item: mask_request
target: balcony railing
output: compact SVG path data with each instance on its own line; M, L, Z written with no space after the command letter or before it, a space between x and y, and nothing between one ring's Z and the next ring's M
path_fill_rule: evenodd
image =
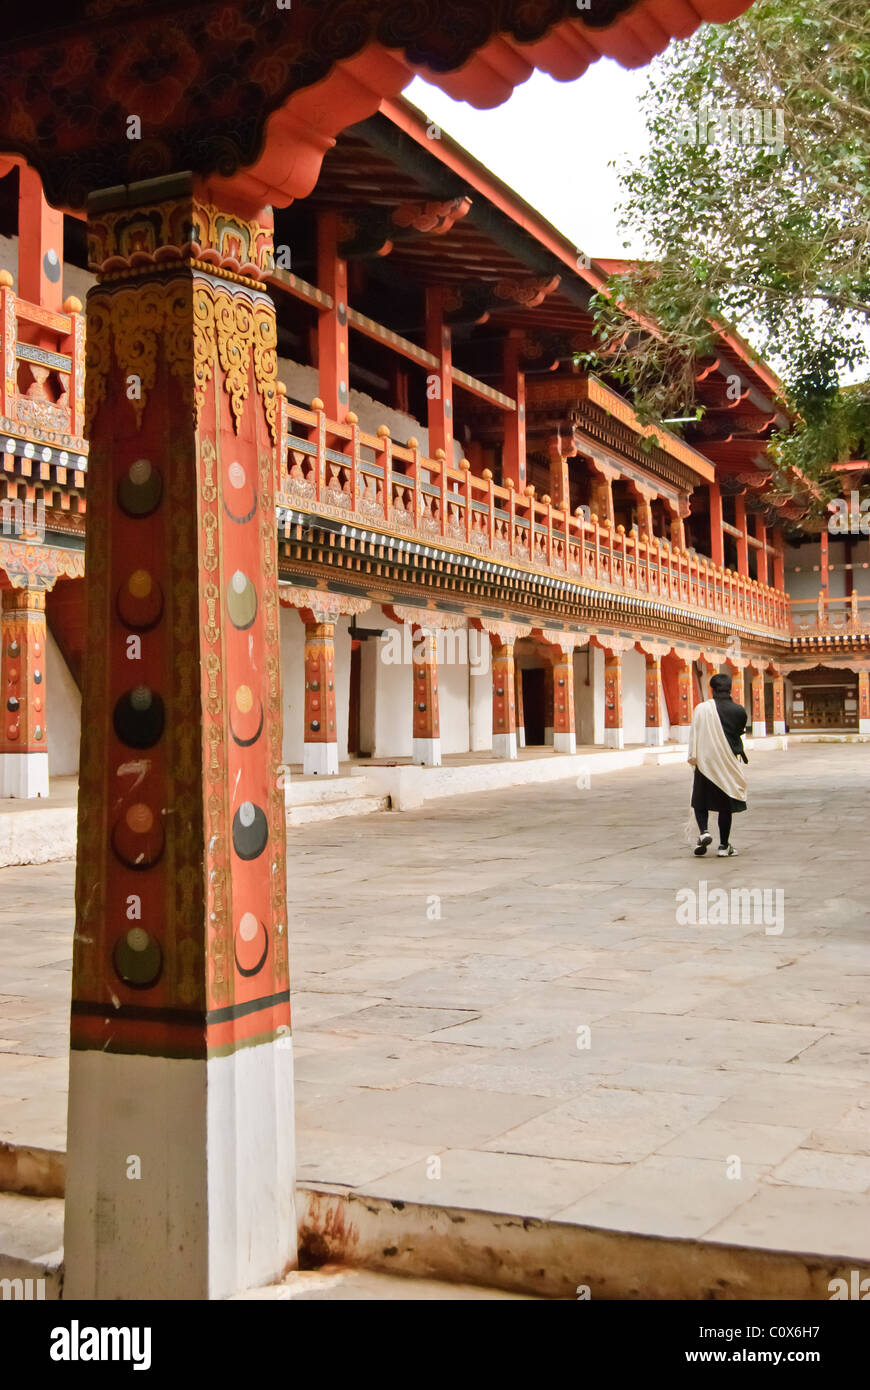
M595 516L569 514L535 497L532 488L521 494L512 485L495 485L490 469L475 477L466 459L456 468L439 449L434 459L423 456L412 438L405 447L394 443L385 424L375 436L361 431L353 415L344 425L328 419L318 399L307 410L279 396L282 447L279 480L279 505L332 516L363 527L376 528L429 545L446 545L536 573L570 578L607 591L635 594L783 635L790 632L789 599L785 593L719 567L701 554L677 550L662 538L648 539L603 525Z
M8 271L0 271L0 339L5 369L0 374L0 428L10 434L51 444L79 455L87 451L84 439L85 320L79 300L68 300L63 312L55 312L27 302L14 293Z
M792 612L792 636L805 636L855 637L870 634L870 596L861 596L854 593L849 597L831 598L821 594L816 598L791 600Z

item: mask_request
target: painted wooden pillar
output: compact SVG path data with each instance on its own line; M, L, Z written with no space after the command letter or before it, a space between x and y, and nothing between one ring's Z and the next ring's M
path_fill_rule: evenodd
M725 567L724 548L723 513L721 490L718 483L712 482L708 484L709 502L711 557L714 564L721 568Z
M549 467L549 491L553 506L559 510L570 511L569 458L563 451L564 443L559 435L554 435L548 441Z
M767 528L762 514L757 514L755 518L755 535L760 544L757 550L757 578L759 583L767 585L768 579Z
M647 542L653 540L653 521L651 504L654 494L644 487L638 486L636 490L638 501L638 533L640 538Z
M516 717L517 723L517 736L518 748L526 748L526 733L524 719L523 688L522 681L522 669L515 666Z
M604 740L605 746L620 749L624 747L622 684L622 655L618 652L605 651L604 672L605 720Z
M553 668L553 717L554 721L553 744L556 753L572 755L576 753L576 743L573 646L567 650L558 646L554 652Z
M651 746L661 746L665 742L664 719L664 704L662 696L661 657L645 654L646 672L645 743Z
M60 312L63 301L63 214L48 205L44 196L40 176L32 167L22 164L19 169L18 293L19 297L52 312ZM55 336L47 335L46 344L55 345Z
M46 640L45 589L34 583L2 590L2 615L0 619L0 647L2 651L2 725L0 729L0 798L33 798L49 796L49 774L46 727Z
M827 619L827 614L829 595L829 532L826 526L820 533L820 581L819 604L819 616L823 619Z
M684 550L686 545L684 520L678 507L671 507L670 534L670 538L671 544L675 549Z
M597 515L600 525L613 527L615 523L615 517L612 492L612 480L615 475L615 471L605 470L599 468L594 475L590 489L592 513Z
M863 734L870 734L870 668L858 669L859 732Z
M504 435L502 457L502 478L504 486L510 478L521 493L526 485L526 399L525 374L520 368L520 352L523 334L512 330L506 337L504 347L504 392L517 403L517 411L504 413Z
M681 657L677 678L678 700L678 722L676 726L672 725L672 733L677 742L688 743L690 730L694 708L693 685L693 671L692 662Z
M737 573L744 578L749 576L748 546L747 537L747 522L745 496L738 494L735 498L735 525L740 534L737 540Z
M441 750L438 693L437 650L438 630L414 626L413 634L413 763L436 767L441 765Z
M295 1264L293 1111L283 790L280 777L282 725L275 510L277 371L275 310L262 278L272 267L271 211L239 213L195 192L186 175L92 195L89 206L89 252L100 273L88 297L87 372L88 423L87 646L82 711L66 1190L65 1293L70 1299L216 1299L276 1279ZM192 262L170 251L189 243L197 248Z
M305 649L304 668L305 682L303 768L304 775L337 775L339 770L337 735L335 680L334 621L324 619L323 615L311 610L304 609L299 611L305 626Z
M448 464L452 465L454 454L453 443L454 427L452 387L452 339L450 327L445 321L443 305L444 292L441 286L429 286L425 294L426 332L426 349L440 360L440 369L431 368L427 380L428 426L429 456L434 458L437 448L443 448Z
M753 674L751 684L751 707L752 733L753 737L765 737L767 733L765 707L765 683L763 671L755 670Z
M518 754L516 707L516 676L514 656L514 644L492 637L492 747L493 755L503 760L515 760Z
M785 580L785 555L783 538L781 532L776 531L774 535L773 542L774 546L773 569L773 587L780 592L785 592L786 587Z
M323 401L327 418L344 422L349 406L349 361L347 263L338 253L338 212L333 209L324 209L317 214L318 287L333 298L333 309L320 313L318 320L318 395Z
M780 674L776 674L773 679L773 735L782 735L786 734L785 711L785 678Z
M745 705L744 671L742 667L737 667L732 672L732 699L738 704Z

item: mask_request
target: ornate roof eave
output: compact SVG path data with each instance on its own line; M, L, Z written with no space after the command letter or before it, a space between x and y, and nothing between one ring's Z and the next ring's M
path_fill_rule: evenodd
M563 81L577 78L601 56L611 56L627 67L643 66L673 38L686 38L704 21L727 22L749 9L750 0L591 0L591 10L578 12L575 0L554 0L530 8L526 0L441 0L437 6L409 6L406 0L351 0L327 8L318 0L298 0L286 10L270 0L232 0L215 7L210 0L143 6L136 0L46 0L38 7L16 6L4 18L4 45L0 61L0 152L20 155L40 171L50 203L81 211L91 191L157 179L188 169L220 191L227 178L254 209L268 202L281 206L312 191L323 157L340 131L375 112L384 97L396 96L417 73L478 108L499 105L538 68ZM142 131L131 139L129 120L138 116Z

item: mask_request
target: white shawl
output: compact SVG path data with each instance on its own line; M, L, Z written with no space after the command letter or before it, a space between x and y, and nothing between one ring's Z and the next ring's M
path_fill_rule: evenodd
M701 773L733 799L745 802L747 793L746 783L741 763L731 749L720 720L715 701L711 699L700 703L695 709L691 726L688 753L688 764L698 768Z

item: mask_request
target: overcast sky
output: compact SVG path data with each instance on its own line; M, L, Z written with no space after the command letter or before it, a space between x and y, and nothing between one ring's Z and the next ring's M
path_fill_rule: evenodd
M647 87L648 69L627 71L611 60L602 59L574 83L560 83L537 71L515 91L507 103L489 110L478 110L448 97L440 90L416 78L403 94L523 197L582 250L593 257L643 253L641 245L625 253L617 226L616 207L619 195L616 171L608 166L610 161L637 157L646 147L646 136L637 97Z

